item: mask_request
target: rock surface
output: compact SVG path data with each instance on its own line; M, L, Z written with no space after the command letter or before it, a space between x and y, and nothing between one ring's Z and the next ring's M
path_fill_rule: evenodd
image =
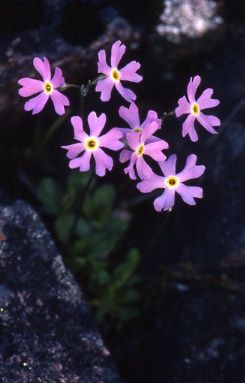
M111 360L109 352L105 346L94 324L90 313L79 288L71 274L65 267L61 257L58 253L51 238L36 213L25 203L21 201L14 202L5 198L1 194L0 219L0 366L0 383L31 383L35 382L46 383L100 383L121 382Z

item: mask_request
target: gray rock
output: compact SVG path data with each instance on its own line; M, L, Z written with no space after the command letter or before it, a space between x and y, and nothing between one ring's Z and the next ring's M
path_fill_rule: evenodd
M110 358L110 353L104 344L93 322L89 309L79 288L73 277L66 268L49 234L35 212L25 202L8 200L1 195L0 218L0 354L0 382L5 383L31 383L35 382L48 383L97 383L121 382Z

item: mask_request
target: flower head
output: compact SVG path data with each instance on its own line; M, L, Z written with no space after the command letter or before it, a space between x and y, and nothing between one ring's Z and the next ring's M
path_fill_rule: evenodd
M124 145L119 141L123 134L116 128L111 129L108 133L101 135L103 129L106 122L106 116L103 112L98 118L95 112L91 112L88 116L88 123L90 130L89 134L86 133L83 128L83 121L79 116L75 116L70 119L74 129L74 137L79 143L61 147L68 150L67 156L70 160L69 165L70 169L79 168L80 171L85 172L90 169L91 156L95 161L95 171L98 176L104 176L107 168L110 172L113 166L113 159L105 153L101 148L106 148L115 151L120 150Z
M161 151L168 148L168 143L161 139L156 139L152 140L153 134L159 127L158 121L150 121L144 128L141 132L135 132L127 133L127 139L128 149L123 149L120 154L120 162L124 163L125 162L130 161L128 166L124 170L125 174L129 174L131 179L136 179L136 176L134 166L136 168L138 175L141 179L147 179L152 176L153 172L149 165L145 161L144 157L147 156L151 157L154 161L164 161L166 157Z
M105 50L100 50L98 54L98 73L104 74L106 78L101 80L98 82L95 90L101 93L100 99L105 102L110 100L112 90L114 86L124 99L129 102L136 99L136 96L134 92L127 88L123 87L121 81L129 81L138 83L142 80L142 76L138 75L136 72L140 67L139 63L135 61L132 61L121 69L118 68L119 63L126 50L126 46L122 44L120 40L118 40L112 45L111 52L111 67L107 63Z
M164 176L159 176L153 173L150 179L141 181L137 185L137 187L141 192L146 193L150 192L156 189L165 189L162 195L154 200L154 206L156 211L169 210L173 207L175 199L175 194L176 192L181 196L182 200L188 204L193 205L197 204L194 198L203 198L203 190L201 187L193 186L187 186L182 182L200 177L205 172L205 166L201 165L196 165L197 155L192 154L187 157L184 169L180 172L176 174L176 155L171 155L166 161L159 164Z
M36 57L33 60L33 64L35 68L42 77L42 81L34 79L28 78L23 78L18 80L18 84L22 86L19 90L19 94L24 97L28 97L33 95L39 93L38 95L32 98L25 103L24 108L27 111L32 111L32 114L37 114L43 109L47 102L50 97L52 101L56 112L56 113L60 115L64 114L65 112L64 106L69 106L69 99L56 89L64 85L64 80L61 69L57 67L55 69L55 73L51 79L51 73L50 66L49 62L46 57L43 58L43 62L40 58Z
M184 96L178 100L178 106L175 110L176 116L178 117L184 114L189 114L185 120L182 127L182 136L184 137L189 134L191 140L194 142L198 140L198 137L194 125L196 119L205 129L211 133L215 134L218 132L212 127L220 126L220 120L216 117L212 115L207 115L202 112L205 108L206 109L212 108L219 105L220 101L216 99L212 99L213 89L209 88L203 91L200 97L196 101L196 90L200 84L201 80L200 76L195 76L194 79L190 79L187 89L187 95L188 99Z
M127 133L134 132L138 133L142 133L145 128L152 122L155 121L158 125L158 129L160 129L161 125L161 119L160 119L155 111L151 110L148 111L146 119L141 123L140 124L139 113L138 108L134 102L131 102L129 108L122 106L119 109L119 114L122 119L126 121L129 126L128 128L117 128L124 134L124 138L126 138ZM159 140L159 138L155 136L151 136L150 139L155 140Z

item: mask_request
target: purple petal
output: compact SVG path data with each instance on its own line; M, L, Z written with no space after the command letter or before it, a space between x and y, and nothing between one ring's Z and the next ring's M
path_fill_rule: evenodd
M122 86L121 82L117 82L116 84L115 82L115 86L118 91L125 100L129 102L134 101L136 100L136 96L134 92L129 89Z
M106 116L103 112L101 115L97 117L96 113L93 111L88 115L88 124L90 128L90 135L92 136L99 137L100 134L103 129L106 122Z
M57 88L63 86L65 82L64 79L61 68L55 67L55 72L53 78L51 80L52 85L53 83L54 88Z
M121 59L125 52L126 48L126 46L122 44L120 40L118 40L112 45L111 52L111 66L116 69Z
M71 169L78 168L79 166L79 170L82 172L85 172L89 170L90 168L91 152L87 151L86 150L82 156L71 160L69 164L69 166Z
M117 151L118 150L122 149L124 146L124 144L120 141L120 137L121 139L123 135L122 134L119 129L113 128L109 131L109 132L101 136L100 137L99 141L100 143L100 147L105 147L109 149Z
M132 101L129 107L129 108L122 106L119 108L119 116L127 122L128 124L132 129L140 126L139 116L138 109L135 103L133 102Z
M49 96L43 92L37 96L33 98L32 98L25 103L24 108L27 111L31 111L32 109L32 113L33 115L39 113L44 107L48 100Z
M140 143L140 133L136 132L131 132L127 134L127 140L129 147L133 150L135 150Z
M213 129L212 125L217 126L221 125L220 124L220 120L217 117L213 116L207 116L204 114L200 112L198 116L197 115L197 119L202 126L208 131L213 134L217 134L217 131L214 129Z
M39 80L27 78L23 78L19 80L18 83L24 87L20 89L19 90L19 95L24 97L28 97L39 92L43 91L43 82Z
M194 126L194 122L196 117L190 114L185 120L182 126L182 136L184 137L188 134L193 142L196 142L198 139L198 137Z
M71 119L71 124L73 125L74 133L74 138L80 141L83 141L87 136L87 135L83 129L83 122L80 116L73 116Z
M131 152L130 162L128 166L128 167L125 168L124 171L125 174L129 174L129 177L132 179L136 179L135 171L134 170L134 166L137 160L137 155L133 152L132 154Z
M82 152L84 151L84 145L81 143L77 143L75 144L74 144L66 146L62 146L62 148L68 150L67 154L65 155L70 159L72 159L76 157Z
M145 145L145 147L144 154L149 156L156 161L163 161L167 158L166 157L162 152L162 150L168 148L168 143L163 140L159 140Z
M60 92L56 90L54 90L50 96L53 102L55 110L58 115L62 115L65 113L65 109L64 106L69 106L69 101L67 97Z
M98 73L102 73L109 76L111 69L108 65L106 59L106 55L105 50L100 50L98 54L98 60L99 58L98 65Z
M181 115L190 113L190 106L191 106L189 102L188 101L184 95L183 97L178 100L178 106L175 110L176 117L180 117Z
M193 154L192 154L187 157L187 158L185 166L183 170L176 175L180 178L181 183L182 182L183 182L190 179L194 179L199 177L203 174L205 170L205 166L203 165L196 165L197 156Z
M142 180L145 179L150 179L154 173L153 172L151 168L145 161L142 155L140 158L139 156L136 162L136 167L138 175Z
M159 125L158 121L153 121L148 125L146 125L141 135L141 141L144 142L152 136L155 131L159 129Z
M121 69L120 68L121 80L134 82L136 83L140 82L143 78L142 76L137 74L136 72L140 67L140 63L136 62L137 61L132 61Z
M143 193L147 193L151 192L156 189L162 189L164 186L164 177L159 176L153 173L153 174L150 179L144 180L138 183L137 186L138 190L139 190Z
M211 97L213 93L213 89L209 88L205 90L198 99L197 101L198 105L199 103L200 109L201 110L208 108L212 108L215 107L220 104L220 101L216 99L212 99Z
M39 57L35 57L33 60L33 64L35 68L39 73L42 77L44 81L49 80L50 80L51 77L50 66L49 62L46 57L43 58L43 62Z
M189 186L185 185L182 183L180 183L176 190L183 200L185 202L190 205L194 205L196 204L196 200L195 202L194 198L202 198L203 196L203 190L201 187Z
M96 174L99 176L104 176L107 168L110 172L111 171L113 166L113 162L112 158L105 153L102 149L98 148L97 150L93 152L94 158L95 158L96 170Z
M120 152L119 161L122 163L124 163L130 160L130 159L132 152L128 150L124 149Z
M196 92L197 89L200 84L201 80L201 77L197 75L197 77L196 75L192 81L192 77L190 80L187 88L187 92L188 98L191 103L196 102L195 96Z
M101 101L106 102L110 100L112 89L115 84L110 78L109 76L108 78L101 80L97 83L95 90L98 92L102 92L101 93L100 97Z
M175 175L176 173L176 166L177 156L174 154L167 159L167 160L163 162L159 162L159 165L165 177L169 176L170 175Z
M162 210L166 211L172 208L174 204L175 198L175 190L173 189L165 189L164 193L159 197L154 200L154 206L155 210L159 212Z

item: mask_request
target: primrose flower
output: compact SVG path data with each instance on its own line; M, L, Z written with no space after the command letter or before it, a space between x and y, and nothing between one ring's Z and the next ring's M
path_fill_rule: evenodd
M93 156L95 163L95 171L98 176L104 176L107 169L110 171L113 166L113 159L105 153L101 148L107 148L114 151L120 150L123 146L123 143L119 141L123 134L116 128L111 129L108 133L101 135L103 129L106 122L106 116L103 112L98 118L95 112L91 112L88 116L88 124L90 128L90 134L86 133L83 128L83 121L79 116L75 116L70 119L74 129L74 137L79 143L61 147L68 150L67 156L70 160L69 165L70 169L78 168L82 172L87 172L90 168L91 157Z
M161 139L159 139L152 141L152 136L155 131L160 127L157 121L152 121L146 126L142 132L133 132L127 134L127 143L130 150L126 149L123 149L120 154L120 162L122 163L130 161L128 166L124 170L125 174L129 174L130 179L136 179L136 176L134 167L136 167L138 175L141 179L147 179L151 177L153 173L152 168L144 161L144 156L148 156L157 161L163 161L167 158L161 151L168 148L168 143Z
M209 88L203 91L200 97L196 100L195 94L197 89L200 84L201 80L200 76L195 76L194 79L190 79L187 89L187 93L188 99L184 96L178 100L178 106L175 110L176 118L184 114L189 114L185 120L182 126L182 137L189 135L191 140L195 143L198 139L198 137L194 125L195 119L208 131L213 134L217 133L213 127L220 126L220 120L216 117L212 115L207 115L201 112L205 109L212 108L219 105L220 101L216 99L212 99L213 89Z
M50 66L49 62L46 57L43 58L43 62L40 58L36 57L33 60L33 64L35 68L41 76L43 80L39 80L28 78L23 78L18 80L18 84L22 86L19 90L19 94L24 97L28 97L33 95L39 93L38 95L32 98L25 103L24 108L27 111L32 111L32 115L39 113L43 109L47 102L50 97L52 101L56 112L56 113L60 115L64 114L65 112L64 106L69 106L69 101L67 97L56 89L64 85L64 80L61 69L57 67L55 69L55 73L51 79L51 73Z
M136 96L134 92L127 88L123 87L121 81L129 81L137 83L142 80L142 76L138 75L136 72L140 67L139 63L133 60L121 69L118 68L119 63L126 50L126 46L122 44L120 40L118 40L112 45L111 52L111 67L107 63L105 50L100 50L98 54L98 73L102 73L106 77L98 82L95 90L101 93L100 99L105 102L110 100L112 90L114 86L124 99L129 102L136 99Z
M160 119L155 111L151 110L148 111L147 116L143 123L140 124L139 113L138 109L135 103L132 101L128 109L122 105L119 109L119 113L120 117L126 121L129 126L129 128L117 128L124 134L124 138L126 138L127 133L134 132L142 133L143 131L151 122L156 121L158 125L158 130L161 126L161 119ZM150 137L153 141L155 140L159 140L159 138L154 136Z
M176 155L171 155L166 161L159 164L164 176L160 176L153 174L150 179L141 181L137 184L137 188L143 193L147 193L157 189L165 189L162 195L154 200L154 206L156 211L169 210L173 207L175 199L175 193L177 192L181 197L183 201L190 205L195 205L196 203L195 198L203 198L203 190L201 187L193 186L187 186L182 182L200 177L205 172L205 166L201 165L196 165L197 155L192 154L187 157L185 166L183 170L176 174Z

